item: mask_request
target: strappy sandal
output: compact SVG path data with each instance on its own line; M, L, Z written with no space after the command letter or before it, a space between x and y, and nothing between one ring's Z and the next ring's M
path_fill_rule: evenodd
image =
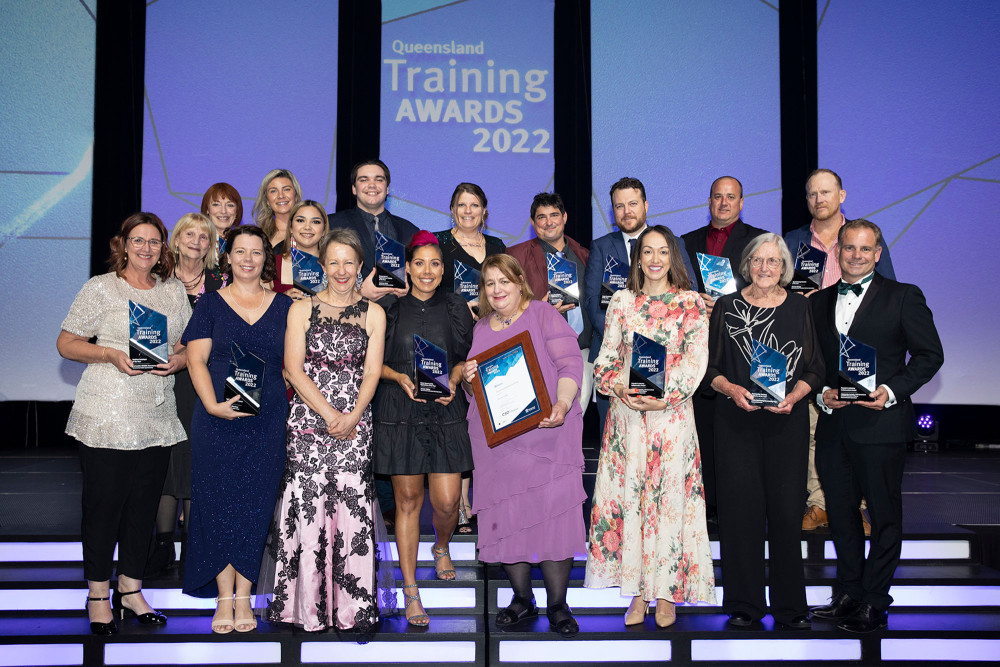
M407 623L415 627L427 627L429 624L429 616L425 613L406 616ZM405 592L406 589L417 588L417 583L402 586L405 601L404 608L404 612L414 601L422 606L419 594L415 595L410 595Z
M538 609L536 605L534 596L528 598L524 598L514 595L509 605L497 613L495 621L498 628L510 627L528 618L534 618L538 616Z
M459 504L457 528L459 534L471 534L477 518L471 512L471 505L465 504Z
M251 618L246 618L234 619L234 629L238 632L249 632L255 630L257 626L257 619L251 614ZM234 601L243 599L250 600L252 596L234 596ZM244 629L240 629L239 625L250 625L251 627Z
M211 629L213 633L220 634L227 634L233 631L235 627L235 620L217 619L216 617L220 610L218 607L217 609L211 623ZM215 598L217 605L220 603L228 600L233 601L235 596L220 597Z
M449 581L454 580L456 576L456 572L454 568L450 569L438 570L438 565L441 558L448 557L450 561L450 551L448 546L440 550L432 546L431 551L435 564L436 575L439 580Z

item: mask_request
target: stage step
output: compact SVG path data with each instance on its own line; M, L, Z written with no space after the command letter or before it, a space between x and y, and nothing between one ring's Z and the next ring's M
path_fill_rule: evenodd
M601 662L613 664L695 664L736 663L792 665L841 664L878 664L879 660L907 664L924 661L967 660L995 661L1000 655L1000 614L891 613L887 631L861 636L839 631L834 623L815 622L812 630L792 630L776 628L770 618L747 629L733 629L726 625L727 616L722 614L680 614L673 626L663 629L657 628L651 614L640 626L625 627L621 614L577 616L581 631L575 638L562 639L551 633L546 616L523 622L513 628L499 629L491 616L489 629L491 664L512 667L546 664L591 664Z

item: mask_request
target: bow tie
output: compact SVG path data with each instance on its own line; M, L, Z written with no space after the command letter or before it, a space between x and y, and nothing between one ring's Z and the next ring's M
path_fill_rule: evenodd
M863 291L863 285L871 280L874 274L869 274L866 278L854 284L848 283L841 279L837 284L837 290L839 295L844 295L852 291L856 296L860 296Z

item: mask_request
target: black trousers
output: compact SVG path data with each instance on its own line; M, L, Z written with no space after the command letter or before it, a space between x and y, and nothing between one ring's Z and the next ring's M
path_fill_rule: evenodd
M79 448L83 480L82 507L82 537L85 580L91 581L110 580L115 544L119 547L117 574L139 579L143 578L152 531L170 454L170 447L155 447L139 450L118 450L89 447L81 444Z
M887 610L893 600L889 593L892 579L900 557L902 541L902 498L901 491L906 449L905 443L865 444L854 442L847 434L842 434L817 442L815 459L818 474L826 495L826 509L837 554L837 578L833 593L845 593L857 601L868 603L880 611ZM869 555L865 558L865 537L861 518L857 509L863 496L866 500L872 526Z
M713 389L710 395L705 395L699 390L693 397L692 401L701 457L703 482L706 505L714 510L717 504L716 479L714 412L716 403L727 399L718 397Z
M748 413L735 406L731 400L716 400L715 416L717 503L724 593L723 610L727 615L742 611L757 621L766 614L764 545L765 531L768 540L770 609L778 622L787 622L807 612L804 572L801 554L801 521L806 492L804 483L808 459L808 417L806 401L800 401L789 415L778 415L762 410Z

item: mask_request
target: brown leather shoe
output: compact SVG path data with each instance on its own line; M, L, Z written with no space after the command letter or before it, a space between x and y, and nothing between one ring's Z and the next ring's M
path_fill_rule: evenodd
M816 506L808 506L804 514L802 522L802 531L811 531L821 527L827 527L829 523L826 511Z
M860 509L862 519L864 534L870 537L872 528L871 525L869 515L866 509Z

